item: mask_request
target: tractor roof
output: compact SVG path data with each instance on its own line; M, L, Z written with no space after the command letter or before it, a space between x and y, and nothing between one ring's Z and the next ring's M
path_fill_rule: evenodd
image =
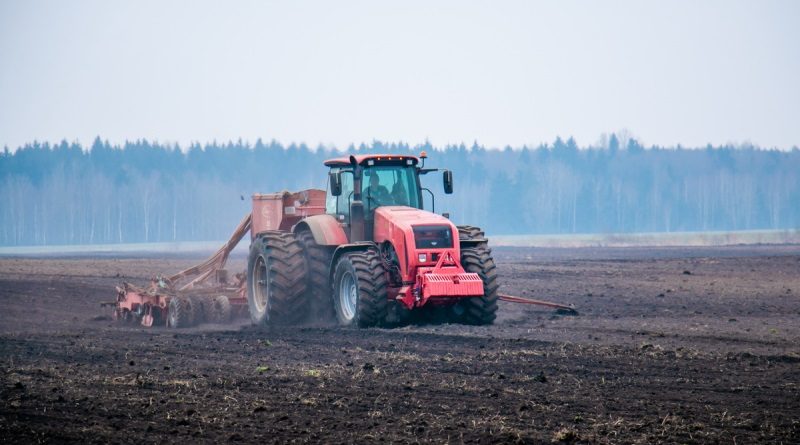
M382 163L389 163L396 164L400 163L405 164L407 160L411 160L411 165L416 165L419 159L415 156L391 154L370 154L368 155L353 155L357 163L361 165L367 165L368 161L372 160L375 164ZM324 162L325 165L330 167L337 166L347 166L351 165L350 156L331 159Z

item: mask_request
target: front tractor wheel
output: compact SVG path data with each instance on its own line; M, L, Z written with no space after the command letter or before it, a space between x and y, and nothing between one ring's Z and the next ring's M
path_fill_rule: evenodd
M338 320L341 325L363 327L382 326L385 322L389 306L387 294L387 286L386 271L377 252L369 251L349 253L344 255L338 260L334 274L333 285L334 306Z
M473 241L469 246L462 244L461 255L461 263L466 272L477 273L483 282L484 295L480 297L465 298L453 308L456 321L467 324L478 325L488 325L493 323L496 317L499 284L497 282L497 275L496 266L491 255L491 250L486 241L484 232L480 228L472 226L458 226L461 241Z
M484 296L467 298L459 303L460 321L465 324L482 325L492 324L496 317L498 295L497 294L498 289L496 267L488 247L481 246L462 249L461 262L466 272L477 273L483 282Z
M260 325L276 321L282 323L294 323L303 317L305 313L303 297L306 290L306 263L301 247L292 233L272 231L260 234L251 245L248 261L248 288L247 296L249 312L253 323Z

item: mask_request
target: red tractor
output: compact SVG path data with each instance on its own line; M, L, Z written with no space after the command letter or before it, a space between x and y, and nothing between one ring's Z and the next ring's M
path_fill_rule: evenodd
M491 324L495 319L498 299L495 264L483 232L475 227L454 225L447 217L423 210L423 191L429 193L433 207L433 192L420 186L420 177L439 170L424 167L425 153L420 157L397 155L363 155L331 159L324 163L330 168L328 191L308 190L292 194L254 196L251 232L252 239L247 270L247 301L252 322L259 324L274 320L290 323L306 315L308 308L324 309L332 304L340 325L379 326L401 322L418 308L431 307L448 315L448 320L471 324ZM453 192L452 172L443 170L444 193Z
M434 193L420 186L420 177L439 170L424 167L425 153L420 157L397 155L362 155L325 161L330 168L328 189L253 195L253 211L242 220L230 240L205 262L171 276L158 276L145 288L126 283L117 288L117 300L106 304L114 306L114 317L119 320L134 321L146 326L161 325L184 327L204 322L225 323L230 317L247 311L255 324L300 322L309 315L334 312L340 324L363 327L389 325L404 321L413 313L445 314L449 321L473 324L491 324L495 319L498 298L495 265L483 231L473 226L456 226L445 216L423 210L423 191L429 193L432 210L434 206ZM247 271L232 277L223 268L231 251L248 230L252 236ZM443 170L444 193L451 194L453 189L452 172Z

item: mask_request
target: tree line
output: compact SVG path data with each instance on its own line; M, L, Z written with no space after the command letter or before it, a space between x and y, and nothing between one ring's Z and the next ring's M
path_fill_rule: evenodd
M481 226L492 234L537 234L755 230L800 228L800 150L780 151L748 146L709 146L697 148L644 146L634 139L623 140L612 134L598 146L578 147L572 138L534 147L489 149L477 144L439 147L379 142L348 147L344 152L413 154L428 151L427 166L446 168L455 172L455 194L443 195L440 175L433 173L423 177L423 185L434 191L436 212L448 211L455 222ZM186 148L141 140L114 145L98 138L88 147L65 141L54 145L36 142L0 153L0 246L225 240L241 218L250 210L250 194L327 187L324 160L343 153L330 148L262 141L194 144ZM425 193L426 209L432 206Z

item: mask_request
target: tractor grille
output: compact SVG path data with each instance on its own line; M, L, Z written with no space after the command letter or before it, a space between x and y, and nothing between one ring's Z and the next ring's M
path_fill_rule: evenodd
M429 249L434 248L453 248L453 242L451 226L441 225L429 226L414 226L413 230L415 239L416 248L420 249L425 248Z

